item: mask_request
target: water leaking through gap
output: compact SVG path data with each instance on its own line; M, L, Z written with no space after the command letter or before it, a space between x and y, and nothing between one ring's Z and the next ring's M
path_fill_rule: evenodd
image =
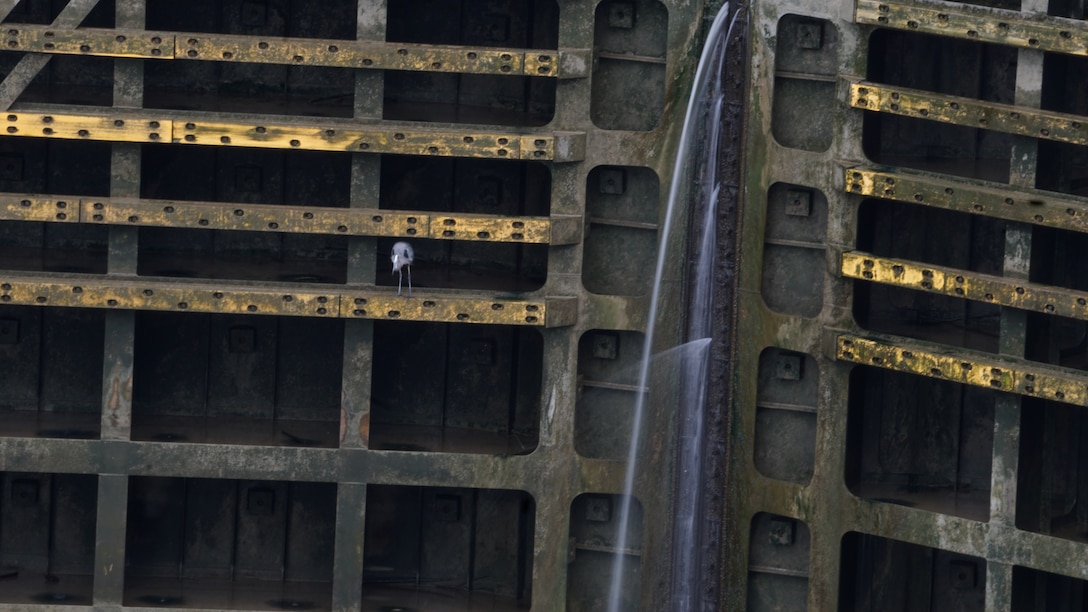
M699 588L701 560L698 508L702 492L702 434L710 337L717 202L721 187L717 174L718 147L721 136L721 116L724 100L722 72L727 45L739 12L726 24L730 11L730 3L725 3L713 21L697 68L673 171L665 218L660 231L660 242L642 360L639 366L638 387L650 387L651 366L655 370L664 366L680 368L680 380L676 449L676 460L673 523L670 610L681 612L704 608ZM702 222L694 227L697 258L691 305L688 315L688 337L695 340L656 355L651 353L665 264L670 257L669 240L674 213L679 206L686 210L700 201L705 212ZM647 393L639 393L636 398L623 494L620 498L616 552L614 556L607 607L608 612L619 612L624 596L623 552L628 546L627 539L639 447ZM675 363L664 358L674 354L680 358Z

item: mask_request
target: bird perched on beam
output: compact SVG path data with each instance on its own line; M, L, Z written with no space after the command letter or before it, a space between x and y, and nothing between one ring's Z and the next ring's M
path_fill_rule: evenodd
M408 274L408 297L412 297L412 288L410 267L414 259L414 251L411 245L406 242L401 241L395 243L392 248L391 256L392 266L392 271L399 274L398 283L398 296L400 296L403 277L403 273L402 268L407 268Z

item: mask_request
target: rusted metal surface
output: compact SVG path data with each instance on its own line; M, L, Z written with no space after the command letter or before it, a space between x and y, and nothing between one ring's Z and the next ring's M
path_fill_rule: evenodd
M573 324L577 313L577 299L563 297L517 300L417 292L414 298L390 296L388 291L354 291L337 288L323 292L287 286L280 288L237 283L179 283L174 280L149 277L136 280L94 276L38 277L33 275L8 272L0 280L0 304L17 305L220 313L424 321L557 327Z
M1026 18L1024 12L949 2L901 2L878 0L857 0L855 16L858 23L1018 47L1042 51L1084 56L1088 54L1088 31L1082 21L1037 15Z
M118 29L85 28L74 30L18 23L4 29L1 43L6 50L36 53L171 60L182 60L337 67L380 70L391 70L563 78L585 77L588 72L588 50L549 50L414 44L331 39L293 38Z
M849 88L849 104L851 108L925 119L932 121L979 128L1049 140L1083 145L1088 143L1088 119L1075 115L1040 110L1035 108L995 103L963 97L946 95L906 88L883 85L855 78L843 78Z
M1020 309L1079 319L1088 319L1088 292L1032 283L1023 279L1009 278L897 259L878 257L862 252L847 252L842 255L841 273L844 277L858 279L946 295Z
M113 361L104 364L103 381L103 428L102 437L110 439L128 439L131 434L133 380L132 354L131 350L114 356ZM126 347L132 346L133 326L130 313L108 313L106 321L106 337L111 339L128 340Z
M1013 358L1003 358L967 350L950 350L940 345L907 340L891 342L844 334L836 338L837 358L841 360L956 382L974 386L1061 402L1081 406L1088 406L1088 376L1074 371L1063 371L1046 365Z
M900 170L885 171L856 167L844 169L845 187L848 193L896 201L907 202L1045 226L1084 232L1088 232L1088 198L1064 194L1060 197L1051 192L1028 189L1013 189L984 181L954 180Z

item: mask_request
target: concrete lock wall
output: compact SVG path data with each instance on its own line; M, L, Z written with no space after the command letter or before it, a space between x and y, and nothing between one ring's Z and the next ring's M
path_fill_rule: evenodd
M673 419L668 384L653 390L625 545L618 545L624 473L649 307L651 275L660 241L675 245L654 347L673 347L682 336L684 213L668 237L661 227L674 152L703 28L703 5L659 0L569 1L295 0L26 0L2 3L0 202L0 606L15 609L117 608L407 610L473 609L602 610L618 552L625 609L667 608ZM402 277L390 273L390 251L398 240L412 243L415 261Z
M4 4L0 122L0 606L34 609L606 609L614 571L622 573L621 608L660 611L675 606L673 526L679 401L686 396L667 367L645 388L636 373L644 356L657 245L669 247L651 354L683 343L694 228L685 202L666 236L663 223L688 92L712 6L652 0L484 2L23 0ZM723 610L1070 610L1083 608L1088 567L1082 412L1088 400L1083 243L1087 217L1083 7L1080 2L761 1L741 4L725 90L720 192L708 397L699 602ZM623 486L638 396L649 397L631 497ZM389 253L399 240L413 244L412 280L390 273Z
M858 2L753 2L742 247L726 517L730 524L726 575L728 610L1075 610L1085 606L1086 553L1083 413L1086 402L1083 248L1085 200L1084 10L1076 2Z

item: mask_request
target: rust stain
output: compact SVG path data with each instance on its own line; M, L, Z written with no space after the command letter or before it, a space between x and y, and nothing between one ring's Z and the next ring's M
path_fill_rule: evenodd
M359 431L360 439L365 446L369 446L370 424L370 415L367 411L360 420Z
M123 406L127 407L131 404L132 392L132 377L130 372L122 381L122 375L112 374L110 380L110 388L106 406L109 413L109 419L111 426L116 427L120 425L122 418L126 411L121 410Z
M111 381L111 386L108 404L108 409L112 412L119 411L121 398L120 397L120 381L115 376Z

